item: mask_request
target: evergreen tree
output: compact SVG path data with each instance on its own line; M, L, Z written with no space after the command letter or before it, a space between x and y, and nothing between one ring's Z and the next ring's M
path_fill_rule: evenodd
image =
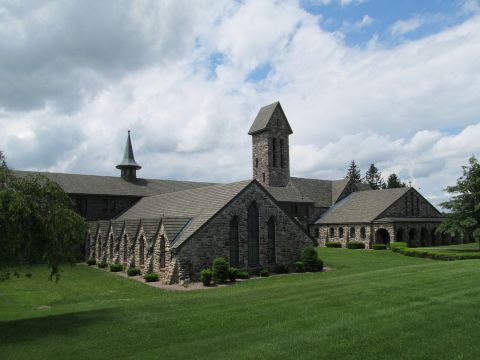
M457 180L457 184L453 186L448 186L445 190L452 195L451 199L441 204L442 207L448 210L444 215L444 220L438 228L438 233L447 232L451 234L468 234L480 243L480 164L473 155L469 160L469 166L463 166L463 175Z
M385 188L385 183L382 177L381 173L376 166L372 163L367 171L365 175L365 182L370 185L371 188L375 190Z
M390 174L387 180L386 188L390 189L395 188L399 188L406 187L406 185L403 181L402 183L400 179L395 173L391 173L393 174Z
M78 260L80 246L84 243L87 228L84 219L73 210L70 198L58 185L47 178L39 175L22 177L14 176L7 168L3 153L0 158L0 281L8 278L12 269L31 264L40 263L45 263L51 268L51 277L59 278L59 264L67 262L73 263Z
M354 160L352 160L347 171L347 175L346 178L352 179L354 183L358 183L361 182L361 174L359 169L357 165Z

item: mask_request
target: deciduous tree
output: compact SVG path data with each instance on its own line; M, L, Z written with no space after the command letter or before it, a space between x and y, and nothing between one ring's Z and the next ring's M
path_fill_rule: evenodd
M473 155L469 160L469 165L463 167L463 175L457 181L457 185L449 186L444 190L453 196L449 200L444 202L440 205L447 210L444 215L444 220L438 229L438 232L448 232L452 234L468 234L480 243L480 164Z
M87 228L84 219L73 211L71 199L58 185L47 178L39 175L20 177L13 174L6 165L5 159L2 154L0 161L1 165L0 170L0 279L8 278L11 269L35 263L46 263L51 269L51 276L58 280L59 274L59 264L67 262L71 263L78 260L81 246L84 242Z

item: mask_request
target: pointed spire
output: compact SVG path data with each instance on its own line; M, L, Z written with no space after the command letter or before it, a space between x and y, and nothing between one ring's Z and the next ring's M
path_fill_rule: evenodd
M141 166L137 164L134 158L133 148L132 147L130 135L130 130L128 130L128 135L122 162L115 167L121 170L121 176L128 180L136 180L136 170L141 169Z

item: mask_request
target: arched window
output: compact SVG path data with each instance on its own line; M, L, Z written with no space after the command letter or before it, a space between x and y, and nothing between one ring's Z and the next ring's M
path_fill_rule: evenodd
M277 167L277 143L276 138L273 138L272 141L272 149L273 163L273 167Z
M315 227L315 237L318 238L319 238L320 234L318 226L316 229Z
M362 239L365 239L366 237L366 231L365 227L361 227L360 231L360 235Z
M411 210L411 216L414 216L414 201L413 192L410 193Z
M162 235L160 239L160 255L159 264L160 268L165 268L166 264L166 246L165 237Z
M420 201L419 197L416 197L416 210L417 214L415 215L420 216L420 203L419 199Z
M139 265L144 265L145 259L144 260L145 250L145 244L143 236L140 238L139 251Z
M334 227L330 227L329 234L330 234L330 238L334 238L335 236L335 231Z
M114 244L114 238L112 234L110 237L109 252L109 256L110 262L113 262L113 258Z
M273 216L269 219L269 220L267 224L267 241L268 239L267 255L268 263L271 264L275 264L276 260L276 253L275 255L276 250L275 246L276 236L275 220Z
M259 264L259 214L257 206L255 202L252 202L248 209L248 266L255 266Z
M238 218L239 217L235 216L231 219L229 227L230 253L230 264L233 266L238 266L239 264L239 225Z
M344 232L343 227L340 227L339 230L339 238L343 238L344 236Z
M126 263L128 260L128 243L127 236L125 233L123 240L123 261Z
M403 198L405 199L405 215L408 216L408 197Z
M285 152L284 145L284 140L282 139L280 139L280 164L283 169L285 166L285 157L284 150Z
M355 239L355 229L354 227L350 227L350 239Z

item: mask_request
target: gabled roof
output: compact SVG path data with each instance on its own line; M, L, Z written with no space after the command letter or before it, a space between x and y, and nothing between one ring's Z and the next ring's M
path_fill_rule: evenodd
M262 107L259 111L248 133L250 135L265 131L271 118L277 108L278 107L287 125L289 134L292 134L293 132L290 126L281 106L278 101L269 105Z
M134 238L135 240L138 234L140 223L140 219L125 219L125 230L131 242Z
M281 202L310 203L314 203L315 207L329 208L337 201L339 197L344 191L349 182L349 179L331 180L327 180L291 177L289 184L285 187L266 187L266 190L274 197L276 201ZM372 190L368 185L364 186L357 183L357 191Z
M171 217L184 218L184 220L190 219L175 241L173 247L177 247L201 227L220 210L225 206L254 180L249 180L228 184L216 185L144 198L142 199L119 217L118 220L166 217ZM181 227L183 224L171 225Z
M396 189L388 189L364 191L355 192L351 194L337 203L324 214L316 223L317 224L354 223L366 223L374 221L378 217L389 207L396 201L409 191L409 188L398 188Z
M58 173L21 171L12 171L17 176L42 175L57 183L66 193L71 194L104 195L141 197L157 195L178 191L212 185L212 183L168 180L139 179L129 182L120 177L88 175Z
M123 221L112 221L112 231L115 239L119 238L122 235L123 231L125 225Z

